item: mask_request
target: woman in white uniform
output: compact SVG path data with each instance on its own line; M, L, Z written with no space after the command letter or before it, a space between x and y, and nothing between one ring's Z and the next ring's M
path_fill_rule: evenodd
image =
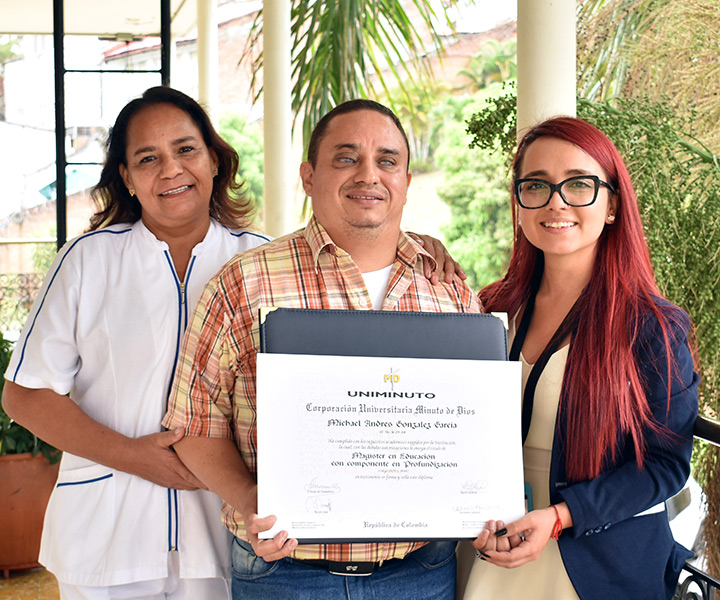
M177 91L160 87L150 89L123 109L112 129L101 179L93 193L101 209L92 217L90 231L67 243L57 255L13 353L2 403L16 421L64 451L58 481L46 513L40 560L58 578L63 600L124 598L229 599L229 537L220 520L220 500L205 489L177 458L171 446L181 438L182 431L162 431L160 425L186 323L206 283L233 254L263 244L268 238L245 231L252 210L237 182L238 156L218 135L198 102Z

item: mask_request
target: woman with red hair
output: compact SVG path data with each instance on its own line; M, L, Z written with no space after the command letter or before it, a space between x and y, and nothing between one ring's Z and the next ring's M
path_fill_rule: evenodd
M681 489L689 476L698 385L688 341L690 320L686 313L663 298L655 282L634 191L627 170L616 148L603 133L579 118L553 118L532 128L521 140L513 164L513 195L514 247L506 276L479 292L487 311L506 311L511 317L512 358L523 362L523 432L526 485L532 505L525 516L509 524L491 521L473 544L477 551L464 598L603 599L655 600L672 597L683 563L692 554L673 540L663 502Z

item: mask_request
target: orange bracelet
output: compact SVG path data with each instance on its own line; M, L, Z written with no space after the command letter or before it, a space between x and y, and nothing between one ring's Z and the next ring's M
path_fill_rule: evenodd
M561 534L563 529L562 525L562 521L560 517L559 512L556 505L551 505L554 509L557 515L557 519L553 527L551 535L552 539L558 540Z

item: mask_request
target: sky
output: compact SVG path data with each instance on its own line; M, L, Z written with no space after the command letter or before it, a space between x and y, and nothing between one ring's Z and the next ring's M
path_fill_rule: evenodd
M458 0L458 12L461 17L456 20L458 32L474 32L485 31L492 28L501 23L511 20L517 20L517 0L476 0L473 2L470 0Z

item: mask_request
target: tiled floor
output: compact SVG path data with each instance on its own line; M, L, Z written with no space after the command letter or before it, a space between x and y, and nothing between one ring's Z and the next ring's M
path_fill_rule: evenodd
M23 571L11 571L9 579L3 579L0 571L0 599L5 600L59 600L60 596L55 578L42 567Z

